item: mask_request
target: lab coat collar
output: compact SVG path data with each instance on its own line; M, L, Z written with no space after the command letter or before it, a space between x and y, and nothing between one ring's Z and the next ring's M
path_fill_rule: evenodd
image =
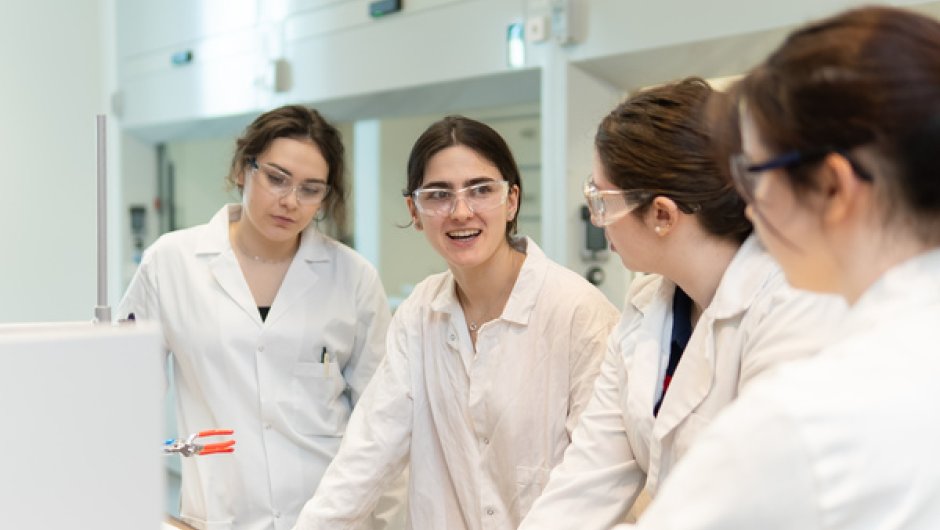
M934 301L940 291L940 249L934 249L911 258L886 271L859 299L851 308L844 322L844 330L837 336L851 336L855 330L866 330L882 321L888 316L897 315L907 310L919 308Z
M249 313L259 326L263 325L256 305L236 259L229 238L229 223L241 219L242 209L241 204L227 204L214 215L201 235L195 251L197 255L214 255L210 262L210 270L220 285L239 306ZM307 292L317 281L318 275L311 264L318 262L327 262L332 258L324 235L317 230L313 223L302 232L299 247L272 305L271 310L265 322L272 323L289 310L290 306L303 298Z
M777 267L773 261L767 259L766 253L755 235L751 235L745 241L734 256L722 277L712 301L707 309L715 320L732 318L744 312L754 303L762 285L768 281L772 276L771 272Z
M538 296L547 273L550 262L541 249L527 236L513 241L513 247L525 253L526 257L506 305L499 319L521 325L527 325L534 310ZM456 285L453 275L448 271L447 276L440 289L432 299L430 305L431 310L440 313L446 313L452 316L462 314L456 295Z
M644 323L653 312L662 312L671 302L675 288L675 284L663 276L655 275L639 276L631 285L627 301L633 308L644 316Z
M734 256L723 274L711 304L707 309L715 320L731 318L747 310L754 302L761 286L770 278L770 274L776 266L771 261L766 259L766 253L755 235L746 239ZM629 294L628 303L645 316L649 316L653 312L658 312L665 306L670 306L675 287L674 283L664 277L659 277L660 281L635 281L636 289Z
M203 232L196 247L196 254L219 254L232 250L229 238L229 224L240 219L242 215L242 204L232 203L224 206L212 217L208 224L208 229ZM325 237L317 228L315 223L311 223L301 234L301 240L296 256L308 262L329 261L331 256L325 244Z

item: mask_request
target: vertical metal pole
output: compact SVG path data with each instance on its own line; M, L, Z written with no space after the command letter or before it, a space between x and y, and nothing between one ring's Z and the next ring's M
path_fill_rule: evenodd
M95 321L100 324L111 324L111 310L108 304L107 287L107 223L106 170L106 115L98 114L97 119L97 304L95 308Z

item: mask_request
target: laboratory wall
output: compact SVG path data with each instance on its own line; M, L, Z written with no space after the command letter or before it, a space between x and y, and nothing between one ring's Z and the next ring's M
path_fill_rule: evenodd
M107 112L107 79L106 50L113 48L105 28L114 8L96 0L78 0L50 2L4 2L4 28L0 35L0 72L4 72L0 90L0 158L4 163L0 175L0 254L2 258L0 285L0 322L67 320L92 320L96 301L95 275L96 209L96 113Z

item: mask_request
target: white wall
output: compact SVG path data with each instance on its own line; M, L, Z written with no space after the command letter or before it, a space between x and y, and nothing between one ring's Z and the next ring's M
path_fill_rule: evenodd
M226 179L235 149L235 138L204 139L167 144L166 156L173 165L175 178L175 207L177 228L182 228L207 223L210 218L224 203L240 201L237 189L227 189Z
M53 2L5 2L4 9L5 28L0 33L0 71L4 72L0 89L0 160L4 160L0 177L0 254L2 258L0 285L0 322L92 319L95 302L96 180L95 115L106 110L103 41L107 36L101 2L94 0L76 0Z

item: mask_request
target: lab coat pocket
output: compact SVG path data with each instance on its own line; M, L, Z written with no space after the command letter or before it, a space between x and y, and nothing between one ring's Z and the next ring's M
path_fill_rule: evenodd
M550 468L535 466L516 466L517 500L516 504L518 508L520 516L524 516L530 509L543 490L548 480Z
M292 374L286 406L290 428L303 435L326 436L341 436L348 416L348 406L344 405L343 390L343 379L338 366L332 363L308 362L298 362Z

